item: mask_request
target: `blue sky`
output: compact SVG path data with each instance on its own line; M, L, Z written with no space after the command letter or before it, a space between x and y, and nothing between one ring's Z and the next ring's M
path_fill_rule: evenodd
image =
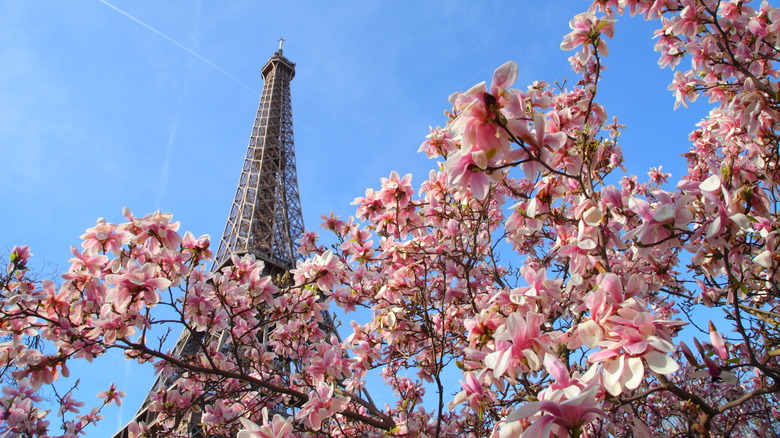
M307 229L317 229L321 215L333 210L346 217L355 211L350 202L393 170L412 174L417 185L437 163L416 152L431 125L443 125L448 95L490 78L494 69L509 59L520 64L519 89L536 80L577 82L559 45L572 16L587 6L581 1L517 2L457 1L445 3L404 1L282 2L239 0L230 2L114 0L109 3L149 27L142 25L100 0L24 1L0 0L0 251L17 244L31 245L38 267L46 263L67 269L70 245L78 245L78 236L100 216L117 223L124 205L140 215L159 209L170 213L195 235L210 234L215 242L221 235L235 188L262 87L259 69L277 48L278 37L285 37L284 54L298 65L292 91L299 183ZM673 73L657 68L651 25L626 17L618 21L599 101L629 127L622 138L629 171L644 177L650 166L662 165L677 178L684 169L687 134L703 113L703 104L692 110L672 111L673 100L666 87ZM110 408L100 429L89 432L90 437L107 436L132 416L152 381L148 371L111 359L91 368L75 368L84 388L80 398L90 403L94 394L113 380L128 393L123 412Z

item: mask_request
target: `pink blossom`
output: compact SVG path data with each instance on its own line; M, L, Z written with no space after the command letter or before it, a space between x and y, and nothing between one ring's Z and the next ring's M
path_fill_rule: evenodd
M86 232L79 237L83 239L82 246L86 250L92 254L98 254L108 252L118 254L122 245L126 243L130 237L130 233L117 228L115 224L106 222L104 218L99 218L95 226L86 230Z
M82 253L78 251L75 247L71 247L71 251L74 257L68 260L73 263L68 271L72 272L85 271L91 275L99 275L99 274L105 266L109 260L107 256L103 255L92 255L86 251Z
M717 332L713 323L709 320L709 332L712 346L715 351L719 357L723 360L728 360L729 356L727 348L725 343L722 337L719 332Z
M611 21L598 19L593 13L582 13L577 15L570 21L569 25L572 30L564 39L561 45L561 50L571 50L577 46L593 42L600 34L604 34L610 37L614 36L614 25Z
M412 174L407 174L402 178L393 170L388 178L381 178L382 188L378 194L379 198L386 207L393 207L399 209L403 209L407 207L414 191L411 185Z
M164 289L171 285L171 280L157 276L158 272L155 266L149 263L139 266L137 262L128 266L128 270L124 273L120 274L111 274L106 276L106 280L114 284L116 288L114 291L116 300L123 307L128 305L139 298L143 299L147 306L153 306L159 302L159 293L156 291Z
M217 400L216 402L205 407L203 418L204 423L225 424L230 422L234 419L237 418L242 410L242 406L224 401L225 400Z
M308 426L315 430L320 430L322 423L334 414L339 412L346 408L349 399L341 396L334 396L334 387L320 382L315 391L309 392L309 399L295 415L296 419L305 421Z
M695 102L698 98L698 89L700 85L700 81L696 79L692 72L685 72L677 71L674 76L674 80L668 89L673 92L675 99L674 109L677 109L681 104L687 108L688 106L688 102Z
M653 315L643 310L643 303L634 297L622 302L616 314L603 321L604 326L598 337L599 341L589 340L588 345L598 345L601 349L588 357L589 362L603 364L604 386L613 395L620 395L625 388L634 389L638 387L644 376L645 364L658 374L670 374L678 370L679 366L668 354L674 351L674 347L670 340L669 330L682 323L659 320Z
M549 338L541 333L540 326L544 320L543 315L530 312L523 317L520 313L512 313L507 319L505 324L497 329L494 338L496 342L496 351L487 355L485 359L485 365L493 371L495 376L499 378L506 374L513 378L518 372L523 371L540 369L542 365L542 357L549 348Z
M7 272L11 272L12 268L20 269L24 269L26 267L27 261L32 255L30 251L29 246L17 246L19 245L13 247L10 253L10 263L8 267Z
M243 428L238 433L236 438L292 438L294 435L292 426L288 421L278 414L273 415L273 420L269 421L267 408L262 408L262 425L258 425L245 418L239 418Z
M331 250L327 250L321 254L316 255L312 258L304 262L298 261L296 269L292 271L295 278L296 283L303 284L311 282L315 282L319 289L325 291L329 291L335 286L341 275L341 271L344 267L343 263L337 258L336 258Z
M122 398L126 396L124 391L117 391L116 386L112 383L108 390L99 392L97 395L98 398L104 399L106 404L116 403L117 406L121 406Z
M61 416L65 414L66 412L77 413L79 412L79 408L84 406L86 404L80 401L74 400L70 392L63 397L59 400L60 406L58 413Z
M561 401L555 400L548 400L526 403L509 415L504 424L509 425L524 418L536 416L531 426L522 431L519 437L534 438L543 438L562 437L575 435L575 431L579 431L582 426L591 422L604 414L601 403L597 398L598 385L592 385L570 398L565 398ZM502 426L500 437L516 436L512 427Z
M491 176L482 168L476 163L474 155L483 156L483 152L466 153L462 150L458 150L450 155L445 163L445 170L448 176L448 182L454 186L465 189L466 187L470 188L476 199L480 200L485 199L489 191L490 187ZM487 166L484 161L482 166Z
M663 166L658 166L651 169L648 173L651 181L657 184L663 184L667 183L669 177L671 177L670 173L663 172Z
M485 405L496 401L495 397L492 392L485 388L473 372L465 374L466 380L460 382L463 391L456 394L449 406L451 410L455 406L461 403L466 402L473 412L479 412Z

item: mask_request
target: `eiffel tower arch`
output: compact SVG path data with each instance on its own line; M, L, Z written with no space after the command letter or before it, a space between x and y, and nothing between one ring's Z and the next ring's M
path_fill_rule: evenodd
M265 263L264 273L281 282L295 265L298 241L304 230L297 176L294 143L290 83L295 75L295 64L284 57L281 39L279 48L261 69L264 85L237 188L228 216L227 222L211 268L215 272L231 264L231 255L243 256L249 254ZM158 414L150 409L154 395L160 391L173 390L178 384L178 377L158 378L132 421L154 426ZM177 433L193 438L206 438L201 423L201 413L195 413L178 419ZM184 357L195 353L206 343L184 330L173 350L174 357ZM322 328L338 337L331 314L324 312ZM296 369L296 364L283 359L278 361L279 374L283 376ZM130 437L129 424L115 434L114 438ZM290 407L280 406L274 411L290 415ZM362 395L367 403L374 404L367 392L363 391ZM261 335L267 338L269 328Z

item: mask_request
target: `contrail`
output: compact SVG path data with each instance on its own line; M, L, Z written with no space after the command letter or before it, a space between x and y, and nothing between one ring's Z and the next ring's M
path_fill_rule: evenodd
M174 146L174 141L177 133L180 116L182 111L183 101L188 88L190 74L189 73L185 79L184 84L179 95L173 120L169 133L165 151L160 179L160 182L157 188L156 199L156 205L160 206L167 187L169 176L170 165L172 158Z
M111 8L135 22L182 49L209 65L226 76L256 95L260 93L255 90L211 61L162 32L143 22L127 12L117 7L105 0L97 0L101 3Z

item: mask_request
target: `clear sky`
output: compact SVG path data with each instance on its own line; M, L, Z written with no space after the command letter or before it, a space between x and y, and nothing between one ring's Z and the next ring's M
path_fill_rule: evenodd
M346 217L355 211L350 202L393 170L412 174L417 185L437 163L416 152L431 125L443 125L448 95L490 78L494 69L509 59L520 64L519 89L536 80L577 82L559 45L571 18L588 3L574 0L497 2L479 1L436 2L353 0L340 2L235 0L230 2L85 0L29 1L0 0L0 251L5 253L15 244L30 245L38 267L45 263L67 269L70 245L78 245L78 236L101 216L118 223L123 205L139 216L158 209L169 212L195 235L210 234L215 242L221 235L237 182L262 85L259 69L277 48L279 37L285 37L284 55L297 64L292 94L299 183L307 229L318 229L321 215L333 210ZM657 68L651 25L626 17L618 21L599 101L629 127L623 138L628 170L645 178L648 167L662 165L679 177L685 166L679 155L687 150L687 136L704 109L672 111L674 101L666 87L673 73ZM113 380L129 394L122 411L110 408L100 429L90 431L88 437L108 436L132 416L153 380L148 370L114 359L90 368L74 367L84 389L79 398L92 404L94 394Z

